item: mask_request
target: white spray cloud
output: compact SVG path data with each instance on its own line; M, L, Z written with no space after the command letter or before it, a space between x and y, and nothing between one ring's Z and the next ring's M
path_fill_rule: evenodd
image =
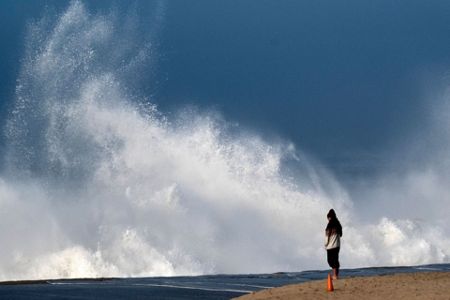
M347 194L328 172L312 163L291 145L267 143L252 133L231 134L225 122L214 116L183 111L177 122L164 118L153 105L137 105L135 98L127 94L120 80L124 63L129 68L133 65L106 54L108 46L116 42L114 18L90 15L81 2L74 1L49 32L38 24L32 26L27 55L18 81L16 106L7 125L9 170L0 176L1 241L8 241L0 260L0 279L120 276L143 276L218 273L236 273L286 271L326 267L322 242L326 211L334 206L343 222L345 238L342 258L345 266L392 264L408 264L449 261L449 243L439 226L423 225L413 221L383 218L375 225L359 225ZM294 178L288 175L286 168L298 169ZM142 56L140 48L130 62Z

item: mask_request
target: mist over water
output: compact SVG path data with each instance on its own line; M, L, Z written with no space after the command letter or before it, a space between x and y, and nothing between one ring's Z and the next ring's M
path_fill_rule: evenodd
M152 57L157 50L151 42L141 44L133 38L132 26L124 26L115 15L94 15L89 13L82 2L74 1L54 24L45 18L30 25L20 75L17 82L15 103L4 130L7 137L6 168L0 176L0 237L3 242L0 258L0 280L23 279L116 276L136 276L293 271L327 267L323 247L323 233L328 209L335 208L344 226L342 265L346 267L449 262L450 256L449 220L443 212L450 208L448 188L442 176L448 173L445 168L429 164L426 170L405 170L398 182L387 177L360 192L374 210L360 209L333 175L288 142L270 142L241 128L236 128L217 114L200 112L194 109L186 109L169 118L159 111L149 99L142 98L127 86L144 64L151 67ZM163 21L165 2L160 0L155 10L155 36ZM421 192L417 198L401 197L407 191L414 193ZM126 37L128 46L114 47ZM447 154L441 151L435 158L444 159ZM404 214L392 213L404 209Z

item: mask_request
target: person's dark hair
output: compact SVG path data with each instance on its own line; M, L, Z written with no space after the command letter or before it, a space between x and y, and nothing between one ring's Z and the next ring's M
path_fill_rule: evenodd
M335 219L337 220L337 217L335 212L334 209L330 209L327 215L327 218L331 218L332 220Z
M340 234L338 235L342 236L342 227L338 219L334 210L335 209L330 209L330 210L327 215L327 217L329 220L329 221L326 228L326 232L328 236L328 237L335 233Z

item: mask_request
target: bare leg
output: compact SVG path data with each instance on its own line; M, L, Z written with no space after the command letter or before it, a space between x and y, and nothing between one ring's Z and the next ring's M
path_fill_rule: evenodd
M338 270L335 268L333 268L333 279L336 279L334 280L338 279Z

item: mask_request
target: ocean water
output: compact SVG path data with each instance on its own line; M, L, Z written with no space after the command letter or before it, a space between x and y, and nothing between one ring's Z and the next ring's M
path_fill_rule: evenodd
M323 245L327 211L334 207L344 227L341 264L350 268L365 266L391 266L448 263L450 259L448 160L448 148L436 147L439 151L429 151L431 162L426 167L399 175L394 173L375 182L359 193L372 202L361 202L322 164L301 150L301 146L282 139L271 140L223 117L219 113L188 106L168 114L159 109L150 95L134 90L134 83L153 70L155 56L162 55L155 40L161 33L169 1L154 1L153 14L148 15L153 30L145 39L137 34L133 16L124 18L113 11L92 13L82 1L73 1L60 13L50 13L29 22L13 98L4 122L4 165L0 173L0 280L33 280L49 278L79 278L181 276L194 276L208 274L257 274L326 268ZM91 284L107 287L110 282L89 281L73 284L63 281L53 285L29 285L25 289L43 288L70 289ZM210 278L233 282L235 277L186 277L204 282ZM445 123L447 110L442 108L438 119ZM126 285L140 279L123 279L116 281ZM441 130L439 134L448 141L447 130ZM3 288L21 291L25 286ZM276 285L278 274L269 279ZM294 274L282 275L287 281ZM157 282L162 279L141 279Z
M58 280L49 280L19 284L7 283L0 284L0 298L9 299L134 299L228 299L264 289L314 280L321 280L327 277L328 271L303 271L305 272L242 275L221 275L174 277L132 278L121 278ZM440 264L438 265L428 265L409 267L383 267L375 268L343 269L341 277L386 275L397 273L422 272L450 272L450 264Z

